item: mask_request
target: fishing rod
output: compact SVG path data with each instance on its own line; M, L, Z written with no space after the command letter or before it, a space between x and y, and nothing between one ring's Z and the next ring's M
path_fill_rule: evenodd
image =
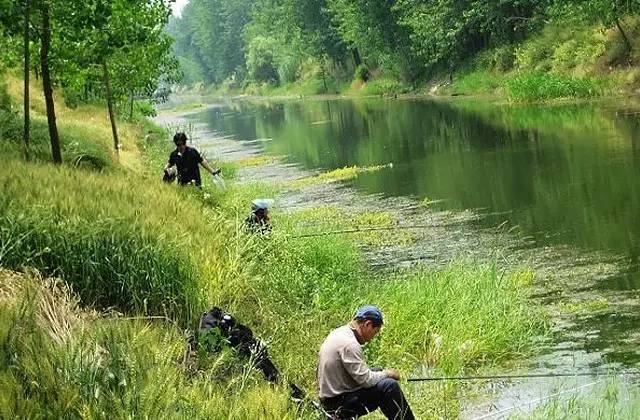
M318 232L314 233L291 236L291 238L301 238L314 237L334 235L341 234L347 234L369 232L382 231L399 230L422 229L439 227L446 226L442 224L432 224L430 225L413 225L407 226L403 225L401 226L379 227L372 228L350 229L332 231L324 232Z
M424 377L408 378L406 382L422 382L445 381L476 381L485 380L508 379L520 379L543 378L568 377L590 377L607 376L601 373L587 372L576 372L572 373L552 373L542 374L498 375L476 376L451 376L429 377ZM636 371L631 372L622 372L615 374L618 376L640 376L640 372Z

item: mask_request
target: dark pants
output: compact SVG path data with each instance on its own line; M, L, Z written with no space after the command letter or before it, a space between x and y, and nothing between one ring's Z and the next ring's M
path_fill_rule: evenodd
M379 408L388 419L397 420L413 420L414 416L404 396L399 384L396 380L390 378L386 378L377 383L375 386L347 393L331 398L322 400L322 404L328 413L339 419L344 419L361 416L365 415Z

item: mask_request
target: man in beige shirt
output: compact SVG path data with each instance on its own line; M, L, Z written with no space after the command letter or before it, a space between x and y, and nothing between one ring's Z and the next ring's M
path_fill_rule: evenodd
M388 419L401 420L413 420L414 416L403 394L398 382L400 374L394 369L376 371L369 368L363 358L362 345L372 340L379 332L383 323L382 313L377 307L368 305L359 308L350 323L332 331L320 347L317 377L320 400L325 410L336 418L347 418L365 415L379 408Z

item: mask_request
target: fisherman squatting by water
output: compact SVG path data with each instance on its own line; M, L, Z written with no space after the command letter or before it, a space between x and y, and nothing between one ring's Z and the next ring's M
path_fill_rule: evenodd
M383 323L383 313L375 306L362 306L355 314L352 320L347 324L332 331L325 340L320 348L317 375L319 395L323 407L334 418L350 418L367 414L379 408L388 419L401 420L413 420L414 416L406 400L398 382L400 375L395 369L376 370L370 369L364 360L362 346L373 339L381 330Z

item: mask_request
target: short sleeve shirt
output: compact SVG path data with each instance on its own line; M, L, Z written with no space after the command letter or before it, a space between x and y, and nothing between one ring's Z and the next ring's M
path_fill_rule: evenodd
M183 153L179 153L177 149L171 153L168 162L170 167L176 165L178 174L178 183L184 185L193 181L197 186L201 186L201 179L199 165L203 160L203 159L197 150L189 147L187 147Z

